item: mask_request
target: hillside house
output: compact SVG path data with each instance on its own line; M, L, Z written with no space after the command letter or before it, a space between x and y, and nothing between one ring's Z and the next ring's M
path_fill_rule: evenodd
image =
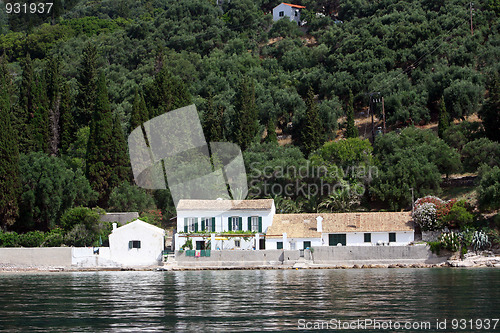
M279 214L275 215L266 237L266 249L274 249L297 250L320 246L360 246L393 245L407 245L414 240L414 228L410 212L364 212L360 213Z
M301 25L301 9L307 8L304 6L297 5L286 3L282 3L274 8L273 9L273 21L277 21L283 18L287 17L291 20L289 21L294 21L299 25Z
M256 200L222 200L180 200L177 206L177 232L175 242L175 249L178 250L187 242L186 235L194 235L189 237L191 241L193 249L202 250L208 247L210 241L210 249L258 249L264 246L263 240L256 240L255 234L262 234L266 233L275 214L274 200L270 199ZM222 234L230 232L241 233L242 237L230 237ZM217 234L217 237L211 236Z
M179 250L186 244L191 248L197 250L210 249L214 250L235 249L247 250L274 249L297 250L321 246L356 246L407 245L414 241L414 226L409 212L378 212L344 213L288 214L275 214L275 208L273 199L236 201L226 200L180 200L177 209L177 231L174 249Z

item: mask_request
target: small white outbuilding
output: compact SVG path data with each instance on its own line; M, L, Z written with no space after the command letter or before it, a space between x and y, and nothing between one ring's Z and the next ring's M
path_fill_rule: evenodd
M163 261L163 257L165 231L162 229L138 219L118 228L114 224L112 233L109 235L110 253L111 260L124 266L140 266L157 265Z
M299 25L301 25L301 17L300 19L301 9L307 8L304 6L287 3L281 3L281 4L273 8L273 21L277 21L283 18L287 17L290 21L294 21Z

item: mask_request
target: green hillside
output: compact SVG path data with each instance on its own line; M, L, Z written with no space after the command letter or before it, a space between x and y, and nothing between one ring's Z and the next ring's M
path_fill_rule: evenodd
M440 195L442 178L456 173L469 172L488 180L477 189L479 209L492 212L500 207L500 179L496 179L500 162L499 70L500 66L500 1L482 0L477 2L451 1L344 0L328 1L302 0L302 19L308 23L301 27L284 19L273 23L271 11L278 1L230 0L219 6L212 0L56 1L50 14L10 14L0 9L0 111L4 122L0 136L1 169L0 190L5 194L0 201L0 226L4 229L49 231L60 225L62 216L77 206L99 207L109 210L138 210L158 221L156 210L160 210L163 223L176 214L168 191L145 191L134 186L126 156L125 135L145 120L193 102L198 108L208 141L220 140L238 143L243 148L252 197L274 197L281 212L342 211L368 209L409 209L413 199L430 194ZM371 142L356 137L371 137L371 123L355 131L351 109L359 120L368 116L371 97L377 125L381 127L384 110L388 133ZM326 166L328 175L302 177L286 172L281 176L264 177L258 170L283 170L290 166L310 168ZM303 192L301 187L326 184L341 184L332 192ZM73 188L51 174L56 171L79 185ZM432 131L415 128L439 122L439 137ZM293 189L291 193L266 191L275 184ZM361 168L377 170L374 175L360 174ZM103 138L115 138L103 146Z

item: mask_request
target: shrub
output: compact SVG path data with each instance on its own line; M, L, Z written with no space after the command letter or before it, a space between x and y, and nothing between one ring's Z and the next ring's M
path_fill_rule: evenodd
M77 246L75 247L90 246L95 243L95 234L88 230L84 224L76 224L64 237L64 243L69 246Z
M470 229L466 229L466 230L462 232L459 234L461 245L465 248L471 247L473 239L475 231L476 230Z
M45 240L42 246L47 247L58 247L62 245L64 241L64 239L63 230L59 228L56 228L45 234Z
M43 243L45 239L45 235L43 232L39 231L31 231L24 234L20 234L19 237L19 245L25 247L40 247Z
M443 248L453 252L458 251L460 247L460 242L458 233L450 232L449 233L445 233L440 236L439 240L441 243Z
M484 171L481 177L480 183L477 189L478 195L478 201L480 209L488 210L492 210L500 208L500 168L496 166L495 167Z
M188 238L185 243L181 248L183 250L185 250L187 248L191 250L193 249L192 239L190 238Z
M428 242L428 244L432 253L434 253L438 255L440 254L441 246L442 248L442 243L440 241L436 241L434 242Z
M446 202L437 197L433 196L425 196L425 197L417 199L415 202L414 206L417 207L422 204L427 203L432 203L437 207L445 203Z
M19 235L15 232L0 232L0 247L14 247L19 246Z
M486 234L488 235L488 239L490 240L490 244L493 245L500 245L500 233L498 230L494 229L485 229Z
M418 205L414 211L412 215L415 222L424 230L433 230L438 228L437 219L437 213L436 204L429 202L425 202Z
M79 224L83 224L88 229L93 229L97 226L100 217L98 212L87 207L76 207L67 210L63 215L60 221L60 226L67 232L72 230L75 226Z
M162 222L163 218L161 210L155 209L154 210L150 210L146 211L142 214L141 213L140 219L145 222L152 224L159 227L162 227Z
M446 207L442 211L441 221L445 224L452 228L457 227L462 228L466 226L471 226L474 219L474 215L467 209L467 205L465 201L460 201L452 205L450 209Z
M482 250L486 248L490 245L490 240L489 242L488 235L483 231L475 231L472 240L472 246L475 252Z

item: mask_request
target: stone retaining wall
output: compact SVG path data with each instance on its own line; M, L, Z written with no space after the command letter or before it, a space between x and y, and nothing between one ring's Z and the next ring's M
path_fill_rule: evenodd
M62 247L46 248L40 247L38 248L0 248L0 264L16 267L22 267L26 266L33 267L70 267L72 263L72 248L68 247Z

